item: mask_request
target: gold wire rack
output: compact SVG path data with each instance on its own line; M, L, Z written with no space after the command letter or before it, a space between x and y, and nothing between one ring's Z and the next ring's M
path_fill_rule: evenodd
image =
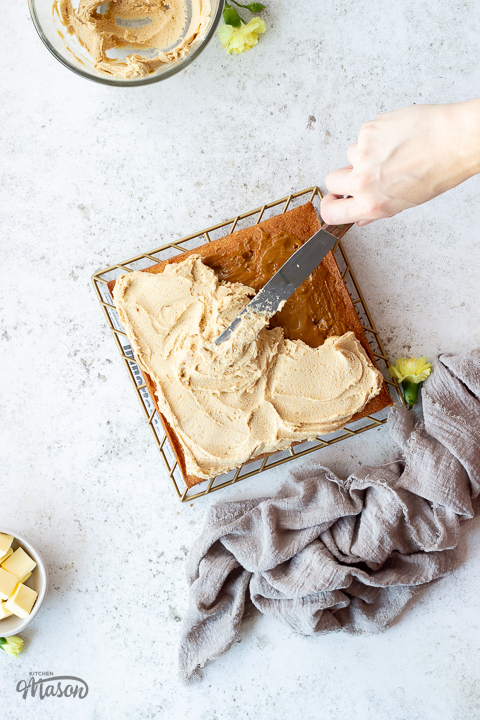
M108 284L121 274L145 268L231 233L236 230L256 224L262 220L283 213L292 208L311 201L319 214L322 192L315 186L298 192L193 234L111 266L94 274L92 280L95 291L144 413L178 498L182 502L190 501L295 459L381 426L387 422L387 409L350 423L337 432L308 441L261 459L251 461L231 472L213 478L191 488L187 487L170 443L166 435L154 401L150 394L118 316ZM333 253L377 363L385 378L392 400L404 403L398 383L389 377L388 360L382 343L341 241L339 239Z

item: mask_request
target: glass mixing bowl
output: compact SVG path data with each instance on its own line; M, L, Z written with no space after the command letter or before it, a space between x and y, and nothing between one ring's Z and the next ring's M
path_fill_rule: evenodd
M109 85L120 86L136 86L149 84L169 77L185 68L197 57L213 36L223 11L224 0L210 0L211 9L210 16L210 23L204 35L193 43L189 51L184 57L162 66L154 72L146 76L130 78L121 78L113 77L96 69L87 52L78 41L76 37L68 34L59 20L57 15L53 13L53 0L28 0L31 16L36 29L42 41L50 51L63 65L84 78ZM185 0L187 23L192 11L192 0ZM142 56L147 53L134 50L129 52L139 52ZM74 7L78 6L78 2L73 1ZM59 34L59 30L63 34L63 39Z

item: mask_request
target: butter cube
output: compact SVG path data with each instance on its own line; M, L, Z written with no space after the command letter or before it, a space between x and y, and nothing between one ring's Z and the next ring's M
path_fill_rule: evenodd
M6 609L18 617L25 618L29 616L38 595L36 591L21 583L18 583L15 588L11 596L5 604Z
M13 541L13 536L0 533L0 556L2 556L6 554L11 545Z
M6 619L8 617L12 615L12 613L10 610L6 609L6 603L2 601L1 603L0 601L0 620Z
M4 569L0 567L0 600L8 600L15 588L18 582L18 578Z
M3 562L1 566L10 573L16 576L18 582L22 583L33 570L36 566L36 562L30 558L30 557L22 548L18 548L7 560Z
M13 554L13 551L11 546L3 557L0 557L0 565L1 565L3 561L7 559L9 556Z

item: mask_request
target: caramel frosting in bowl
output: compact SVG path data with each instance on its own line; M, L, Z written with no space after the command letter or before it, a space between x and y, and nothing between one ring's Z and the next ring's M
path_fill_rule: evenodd
M132 272L117 278L114 290L114 301L140 367L148 374L154 383L158 407L183 445L187 473L206 479L233 469L259 455L286 449L294 443L312 439L341 428L381 390L383 379L352 332L328 338L321 347L311 348L302 341L285 339L282 327L268 328L265 316L255 315L245 318L229 340L218 346L213 342L255 294L254 290L240 283L223 282L194 254L182 262L167 264L162 273Z
M194 43L205 35L211 20L211 9L210 0L191 0L188 13L184 0L112 0L102 3L97 0L53 0L53 10L70 36L75 36L80 44L87 52L96 69L113 77L126 79L149 75L165 64L172 63L188 54Z

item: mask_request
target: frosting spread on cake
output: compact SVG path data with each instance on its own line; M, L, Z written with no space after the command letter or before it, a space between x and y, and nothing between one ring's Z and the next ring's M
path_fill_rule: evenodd
M167 264L162 273L132 272L117 279L114 290L114 300L138 363L154 382L159 408L182 444L188 473L205 479L226 472L259 455L285 449L294 443L332 432L343 426L381 390L383 379L352 332L328 338L321 347L311 348L302 341L285 339L282 327L268 328L265 316L247 316L229 340L216 347L213 341L255 294L254 290L240 283L223 282L194 254L182 262Z

